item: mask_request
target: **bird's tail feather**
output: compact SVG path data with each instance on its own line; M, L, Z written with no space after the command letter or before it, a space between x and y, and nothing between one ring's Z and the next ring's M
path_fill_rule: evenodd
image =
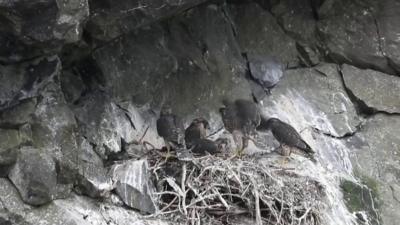
M309 159L314 163L317 163L317 161L315 157L314 156L314 152L310 153L311 152L306 152L303 150L299 150L301 149L294 148L293 150L292 148L292 153L294 153L302 156Z

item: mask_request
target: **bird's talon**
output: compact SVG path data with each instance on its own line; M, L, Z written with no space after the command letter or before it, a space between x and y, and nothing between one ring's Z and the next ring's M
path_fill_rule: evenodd
M233 159L234 158L240 158L238 159L242 158L243 153L243 149L237 149L235 152Z
M290 160L289 159L290 156L283 156L283 157L280 161L281 166L284 167L285 167L285 165L289 163Z

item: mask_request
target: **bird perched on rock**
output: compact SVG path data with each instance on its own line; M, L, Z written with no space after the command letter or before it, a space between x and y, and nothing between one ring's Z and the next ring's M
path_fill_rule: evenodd
M220 153L226 148L227 144L227 140L221 138L214 141L212 141L208 139L198 139L193 141L191 151L195 154L206 155L204 154L208 153L212 155L219 153Z
M206 138L207 133L207 129L209 129L209 124L207 120L203 118L195 118L189 126L185 131L185 140L186 146L189 150L190 149L195 141L199 139L203 139Z
M238 99L233 102L226 100L223 101L224 107L219 109L220 111L225 128L233 135L235 142L237 146L237 155L240 156L245 148L248 146L248 141L251 140L251 135L255 133L256 127L258 127L261 119L259 107L253 102L248 100Z
M299 133L290 125L276 118L270 118L264 123L263 121L262 126L267 129L270 129L274 137L280 142L281 146L281 154L285 156L289 156L292 152L293 148L299 149L307 155L310 159L315 160L312 156L315 152L311 148L301 137Z
M170 155L171 148L182 148L184 144L184 127L181 119L176 115L172 113L172 109L168 106L164 105L161 110L159 119L157 121L157 129L158 135L163 138L167 149L167 159Z

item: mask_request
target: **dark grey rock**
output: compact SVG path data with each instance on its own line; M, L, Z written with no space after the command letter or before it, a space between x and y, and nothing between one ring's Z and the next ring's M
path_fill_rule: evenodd
M1 111L0 112L0 126L10 126L8 127L16 126L20 126L24 124L26 124L32 120L32 116L35 110L35 109L37 102L37 101L36 97L31 98L22 100L16 105L12 106Z
M176 60L166 49L164 41L165 37L163 31L160 27L155 27L138 31L137 34L133 33L118 41L98 50L94 53L94 57L104 75L106 88L110 90L110 93L120 101L132 100L136 103L143 104L149 101L150 96L157 96L158 99L163 96L157 93L159 89L155 89L160 83L162 78L170 75L177 69Z
M377 71L366 69L367 70L362 70L352 66L347 65L343 65L341 70L342 72L346 87L351 91L354 96L362 101L367 107L371 108L376 111L384 111L390 113L400 113L400 77L388 75Z
M305 1L305 2L293 0L281 0L276 4L272 6L271 11L276 18L277 16L277 21L282 27L285 32L298 42L305 44L309 44L314 47L317 41L316 32L316 26L317 18L316 11L318 4L314 1Z
M78 138L79 154L79 169L76 183L76 187L79 192L86 195L94 198L101 197L106 197L108 193L112 188L111 181L108 177L107 171L104 167L102 159L94 152L93 148L87 140L81 137Z
M27 81L27 76L25 76L25 68L21 66L4 66L0 65L0 107L6 105L16 97Z
M318 64L321 58L320 53L317 47L319 42L317 32L317 22L318 16L316 11L319 6L318 1L310 1L282 0L271 7L271 11L284 31L288 35L296 41L296 47L302 62L305 65L310 66Z
M168 1L152 0L139 1L137 0L129 0L121 2L117 2L110 0L90 0L90 7L91 17L87 25L87 29L94 38L100 40L110 40L120 36L142 26L148 25L163 18L171 16L206 1L207 0L166 0Z
M247 57L252 78L256 80L262 87L267 89L271 88L277 84L283 75L284 65L276 59L271 57L264 56L260 56L249 54Z
M88 4L87 0L74 0L70 1L52 0L48 0L36 2L23 2L14 0L12 1L4 1L0 2L0 8L2 8L0 15L0 22L1 26L0 33L0 61L7 62L15 62L28 59L39 56L43 54L57 50L65 43L77 42L80 38L82 33L82 26L89 13Z
M24 132L31 136L30 144L36 148L42 150L55 160L55 166L57 175L57 188L60 190L54 194L66 195L71 188L74 181L77 168L76 160L77 156L77 148L75 139L77 126L74 115L67 105L60 87L60 79L61 63L57 56L39 59L31 62L20 64L22 69L14 76L21 77L20 81L16 82L14 86L5 86L3 98L4 102L2 111L0 113L0 125L13 128ZM1 78L5 80L12 79L13 74L5 73ZM8 66L7 69L15 68L15 66Z
M17 131L11 131L11 132L6 130L0 129L0 137L1 141L0 152L0 177L5 177L9 174L10 169L15 163L17 159L17 149L16 149L11 146L11 149L9 145L9 144L13 145L18 146L19 144L18 140L16 140L18 137ZM14 143L7 143L9 142L16 142Z
M38 96L38 95L44 87L56 77L61 69L61 63L57 56L42 58L19 65L13 65L0 67L0 109L8 108L18 104L20 101Z
M82 94L85 90L86 88L84 83L80 76L68 71L63 71L62 75L61 76L61 86L65 99L68 103L74 103L78 100L79 100Z
M20 198L17 190L9 180L0 178L0 217L4 216L5 219L10 221L15 225L47 224L50 225L85 225L94 224L98 225L117 224L125 224L152 225L171 225L176 223L164 221L160 219L145 219L137 212L115 205L108 201L100 201L88 198L84 196L80 196L73 194L69 199L57 199L46 205L41 207L32 207L23 203ZM2 206L3 208L6 213L2 213Z
M18 149L21 145L25 144L31 140L23 130L21 131L17 129L0 129L0 177L6 177L8 174L11 168L16 162L18 153Z
M77 170L77 158L78 150L76 141L77 131L77 125L74 114L67 104L62 93L59 80L59 73L57 73L53 80L47 84L40 93L40 99L37 104L35 110L31 124L32 132L32 145L38 149L41 149L54 159L56 168L58 189L60 190L55 193L60 195L55 198L64 197L68 194L74 182Z
M156 209L156 205L153 200L154 198L153 194L154 188L151 182L149 170L147 160L131 160L122 164L116 165L111 169L111 172L116 190L117 194L121 197L122 201L128 206L139 210L144 213L154 213Z
M376 12L377 24L379 31L382 49L389 61L389 64L400 74L400 40L398 35L400 31L400 2L395 0L384 0L382 1L378 1L378 6Z
M228 96L232 98L250 98L251 94L248 83L245 78L246 66L239 49L234 38L230 23L225 16L221 8L215 5L197 7L176 18L172 19L168 24L168 32L163 28L156 26L139 30L103 48L99 49L94 53L94 57L104 75L106 88L116 98L117 102L130 101L140 105L148 103L158 108L162 103L167 102L173 103L175 112L180 115L187 115L198 114L207 118L211 111L217 112L222 98Z
M230 9L237 33L237 40L240 46L242 52L249 54L260 55L266 57L272 57L277 59L283 63L287 67L295 67L299 65L298 54L296 48L296 44L294 40L285 34L284 30L279 26L275 17L256 3L232 5Z
M120 152L122 147L121 138L126 142L132 142L136 132L125 112L114 102L110 98L107 94L100 92L94 92L81 99L74 109L75 115L78 121L80 131L82 135L86 137L89 142L95 145L95 150L102 159L107 159L108 154Z
M12 222L7 219L6 219L2 217L0 217L0 225L12 225Z
M31 223L28 223L23 217L23 216L13 213L8 213L10 212L5 213L1 213L0 211L0 225L31 225Z
M341 78L337 66L333 64L324 64L313 68L307 69L286 70L282 79L271 91L271 95L266 97L263 101L265 108L264 112L270 117L276 117L290 124L300 131L308 127L313 127L327 134L339 137L349 133L354 132L361 121L357 114L354 106L347 94L343 86ZM296 120L292 120L292 115L296 115Z
M394 73L386 58L386 54L382 48L381 41L383 38L377 25L377 20L376 13L380 11L377 7L378 1L364 1L358 0L354 1L336 0L329 0L324 2L319 11L318 31L322 39L323 45L326 48L328 56L336 63L347 63L362 68L372 68L392 74Z
M16 188L10 180L11 179L4 178L0 178L0 198L1 202L0 207L0 211L4 211L14 213L18 213L16 214L23 212L24 210L28 210L32 208L32 206L25 204L22 200Z
M17 188L23 201L31 205L42 205L48 203L53 200L56 193L57 181L56 165L52 158L45 153L37 149L30 147L22 147L19 152L17 163L10 172L9 177L10 179Z

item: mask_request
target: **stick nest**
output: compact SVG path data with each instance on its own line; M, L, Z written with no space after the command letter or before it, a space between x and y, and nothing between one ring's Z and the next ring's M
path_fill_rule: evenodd
M152 170L153 178L156 184L157 190L155 194L160 209L154 216L165 216L172 220L188 224L236 224L237 218L250 218L257 224L290 225L294 224L301 225L321 225L321 213L323 206L324 188L317 182L308 177L300 176L294 170L282 168L272 165L262 164L251 158L237 159L228 159L209 155L204 157L187 160L174 159L167 162L156 158L149 159Z

